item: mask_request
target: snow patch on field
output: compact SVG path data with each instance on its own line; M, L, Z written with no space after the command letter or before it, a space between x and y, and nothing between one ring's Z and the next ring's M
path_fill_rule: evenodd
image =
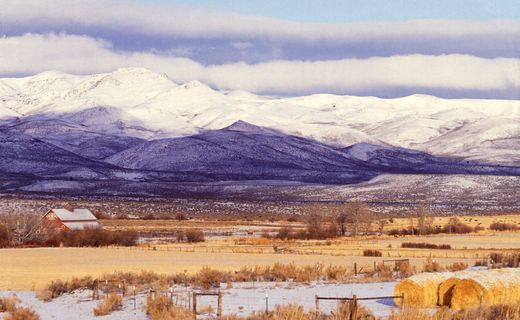
M273 310L276 305L296 304L303 305L308 312L315 309L315 295L330 297L351 297L355 294L359 297L392 296L395 282L350 284L322 283L301 284L291 283L255 282L257 283L234 283L232 288L226 288L226 284L222 284L223 302L223 314L228 315L235 314L243 316L247 315L254 311L265 312L267 296L269 309ZM42 320L64 320L93 319L93 310L99 301L91 301L91 291L86 290L66 294L49 302L43 302L37 299L35 292L9 291L0 292L0 296L9 296L15 294L21 299L21 304L32 308L40 315ZM117 320L146 319L145 308L147 294L139 293L136 299L136 309L132 297L124 298L123 309L98 319ZM371 311L375 316L382 317L389 316L394 307L393 301L389 299L383 300L361 301L360 303ZM199 297L197 303L199 311L210 305L216 311L216 297ZM320 304L321 312L329 313L336 308L336 302L324 301ZM175 288L182 292L185 288Z

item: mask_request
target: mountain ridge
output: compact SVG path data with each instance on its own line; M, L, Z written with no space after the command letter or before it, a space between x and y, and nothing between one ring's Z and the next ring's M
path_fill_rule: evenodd
M223 128L241 120L285 134L299 136L339 147L345 147L358 143L369 143L415 149L432 154L510 165L520 165L520 101L464 99L443 99L426 95L413 95L406 97L391 99L320 94L298 97L275 97L261 96L246 92L220 92L198 81L176 84L163 75L140 68L122 68L110 73L77 76L63 73L49 72L25 78L0 78L0 122L13 121L20 118L67 119L92 131L119 136L128 136L148 140L181 137Z

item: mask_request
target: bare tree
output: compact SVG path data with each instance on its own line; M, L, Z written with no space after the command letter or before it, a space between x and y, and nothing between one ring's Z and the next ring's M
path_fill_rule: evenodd
M385 219L382 219L378 220L378 230L380 235L382 235L384 231L384 229L388 222L389 221Z
M362 230L366 233L370 228L371 224L373 220L373 215L367 204L363 202L356 201L354 202L350 202L344 205L341 212L343 214L346 216L346 222L350 224L352 228L350 234L356 236Z
M324 226L324 221L325 223L323 208L320 204L311 204L304 207L303 212L304 217L307 227L307 232L309 237L314 238L321 238L323 234Z
M0 217L0 223L6 226L12 235L12 240L18 243L25 243L25 242L38 239L41 235L40 228L41 223L41 219L39 216L31 214L19 214L11 213Z
M433 227L433 218L431 215L431 210L429 206L425 204L421 204L418 208L416 212L417 218L417 230L419 235L423 235L429 233Z
M3 225L5 224L0 223L0 248L9 246L9 245L11 241L11 233L7 226Z

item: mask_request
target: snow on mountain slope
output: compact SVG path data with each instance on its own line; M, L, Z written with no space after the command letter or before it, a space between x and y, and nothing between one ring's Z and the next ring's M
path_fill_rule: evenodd
M353 183L368 180L384 172L393 173L481 174L504 175L520 175L520 168L491 166L448 158L439 158L423 152L407 149L366 144L358 144L341 149L312 140L280 133L270 129L256 126L243 121L239 121L224 129L208 131L194 136L156 140L143 143L109 157L105 161L126 169L159 171L164 172L189 172L223 181L242 180L276 180L324 183Z
M116 167L108 164L94 161L87 159L53 145L34 138L30 136L16 132L0 129L0 172L5 173L23 174L27 177L71 177L80 174L84 179L85 177L102 179L106 177L102 172Z
M382 99L374 97L359 97L319 94L301 97L283 98L260 96L241 91L231 92L217 91L202 83L195 81L180 85L171 82L167 77L139 68L124 68L111 73L86 76L78 76L52 72L47 72L30 77L0 79L0 118L23 116L62 119L83 126L92 131L112 135L128 135L147 139L168 138L185 136L226 127L239 120L278 130L285 133L309 138L340 147L344 147L357 143L368 143L417 149L430 153L520 165L520 149L518 124L520 120L520 101L456 99L452 100L423 95L416 95L395 99Z
M67 121L52 119L48 120L42 119L29 119L20 120L8 127L9 131L24 134L59 147L89 159L100 160L119 152L134 146L145 141L141 139L132 137L108 135L90 131L85 127Z

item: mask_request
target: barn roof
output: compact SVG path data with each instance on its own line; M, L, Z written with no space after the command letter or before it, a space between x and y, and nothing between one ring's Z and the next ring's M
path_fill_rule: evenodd
M63 222L63 226L64 225L70 230L81 230L87 228L99 228L100 226L100 224L96 221L87 221L85 222Z
M86 209L75 209L71 211L68 210L63 208L59 208L55 209L52 209L52 213L53 211L59 219L63 222L70 221L97 221L97 218L92 214L90 210Z

